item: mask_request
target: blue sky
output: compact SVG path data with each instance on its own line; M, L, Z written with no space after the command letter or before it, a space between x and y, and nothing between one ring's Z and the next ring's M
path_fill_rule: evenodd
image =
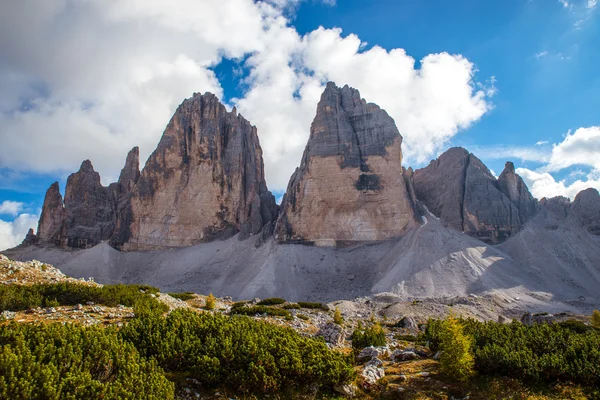
M57 179L63 189L68 174L75 171L83 159L90 158L106 184L115 179L129 148L139 144L143 158L150 155L177 104L194 92L212 91L257 125L264 152L268 185L277 195L281 195L303 149L318 97L326 79L357 87L366 99L382 105L395 119L404 138L405 166L421 167L449 146L464 146L480 158L498 175L507 160L513 160L535 196L565 195L571 197L586 186L600 187L600 5L593 0L413 1L366 1L272 0L263 3L246 0L178 0L174 3L91 0L85 4L64 0L38 1L0 4L0 140L0 249L16 243L29 226L35 227L46 188Z

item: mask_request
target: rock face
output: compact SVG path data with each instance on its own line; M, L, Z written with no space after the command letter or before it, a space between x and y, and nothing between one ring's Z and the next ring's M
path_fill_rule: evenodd
M475 156L462 148L451 148L424 168L415 171L413 175L413 184L416 196L435 215L441 219L444 224L491 244L500 243L520 230L522 226L536 212L536 203L521 178L514 173L514 164L507 163L505 169L497 181L486 166Z
M130 239L130 232L129 227L133 221L133 215L131 207L131 199L133 190L140 176L139 161L139 147L134 147L127 155L125 166L121 171L118 181L111 185L111 189L116 208L116 216L115 229L110 241L112 246L119 249Z
M148 160L132 191L130 203L132 216L130 225L120 233L123 250L147 250L159 248L188 246L218 238L225 238L240 231L242 238L260 232L266 224L267 230L278 215L274 197L266 188L261 149L259 143L256 128L234 110L229 113L214 95L208 93L204 95L195 94L180 105L169 123L157 148Z
M64 223L66 215L63 203L63 199L59 189L59 182L54 182L47 191L45 197L40 218L38 223L37 236L38 241L49 244L60 245L62 240Z
M340 88L330 81L322 95L300 166L292 176L282 203L282 213L276 226L276 238L281 242L314 243L320 245L334 245L340 242L381 240L398 236L417 224L401 165L402 158L401 145L402 139L393 120L385 111L361 98L358 91L347 86Z
M35 242L77 248L89 248L107 239L114 248L126 250L144 250L187 246L214 239L228 237L239 232L241 240L261 232L265 238L272 234L278 211L274 196L267 190L261 149L259 144L256 128L235 111L229 113L213 94L207 93L203 95L197 94L182 103L169 123L157 148L148 160L142 173L139 167L139 150L136 146L129 153L118 181L106 187L101 186L99 175L88 160L84 161L79 171L68 178L64 202L56 182L47 191Z
M523 224L528 220L535 215L537 208L537 202L528 189L521 177L515 173L514 163L510 162L507 162L503 171L498 178L498 184L501 191L518 207L520 220Z
M108 187L101 186L100 175L93 168L92 164L89 160L85 160L77 173L71 174L68 178L65 193L64 204L66 215L63 233L61 237L61 245L76 248L87 248L92 247L104 240L110 239L113 233L115 225L115 206L112 194Z
M600 235L600 195L596 189L590 188L578 193L571 206L571 209L574 215L583 226L587 228L589 232L595 235Z

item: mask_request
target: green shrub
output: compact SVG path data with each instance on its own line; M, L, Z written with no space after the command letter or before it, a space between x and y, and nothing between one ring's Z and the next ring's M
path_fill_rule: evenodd
M125 398L174 399L174 385L166 379L162 370L155 361L149 361L141 357L132 344L122 340L114 329L89 327L67 324L28 325L14 323L0 327L0 398L7 399L121 399Z
M302 336L291 329L277 326L241 316L233 317L208 313L199 314L179 308L166 317L155 316L136 318L124 327L121 332L124 339L133 343L142 355L156 359L165 370L172 372L188 372L204 385L211 387L233 387L247 393L273 393L288 387L299 389L313 385L328 386L348 381L354 377L353 369L344 355L328 349L324 341Z
M196 298L195 297L194 293L190 292L185 292L183 293L168 293L170 296L181 300L184 301L190 300L194 298Z
M589 331L593 329L593 328L580 321L572 319L557 323L561 326L561 327L569 329L577 333L584 333Z
M464 333L473 337L474 341L475 369L480 373L492 375L510 376L532 381L544 381L550 383L560 381L570 381L589 386L600 386L600 332L595 330L579 333L570 326L565 327L560 324L543 324L527 326L517 322L506 324L491 322L484 323L469 319L460 321L464 328ZM441 328L443 321L430 320L424 336L430 343L430 348L434 351L439 348L441 340Z
M292 315L286 310L282 308L275 308L262 305L251 306L247 306L247 303L240 303L242 302L233 304L230 313L233 315L242 315L253 316L259 314L264 314L272 316L280 316L288 318Z
M284 305L283 305L282 309L283 308L287 310L294 309L300 309L301 307L296 303L289 303Z
M138 303L145 302L144 308L164 309L164 305L149 296L149 293L157 293L158 289L144 285L126 285L122 284L98 286L84 285L72 282L64 282L52 284L20 285L6 285L0 286L0 311L8 310L17 311L40 307L55 307L61 305L66 306L89 302L111 306L116 306L120 304L134 308Z
M216 306L216 299L212 293L210 293L207 297L205 303L205 307L203 307L207 310L213 310Z
M273 305L278 305L282 304L286 302L286 300L281 298L267 298L256 304L258 305L262 305L266 306Z
M341 312L337 306L335 308L333 319L334 323L338 325L343 325L344 321Z
M330 309L325 305L321 303L315 302L298 302L298 304L301 308L312 309L319 309L327 311Z
M352 346L355 351L359 351L366 347L373 346L377 347L386 345L386 338L385 333L383 329L380 324L376 323L364 329L360 322L356 329L353 333L351 337L352 342Z
M600 311L598 310L594 310L593 312L591 322L592 320L592 326L597 329L600 329Z
M303 314L297 314L296 316L301 319L307 321L311 320L310 319L309 317Z
M459 382L467 382L474 374L474 358L472 350L473 340L470 336L464 334L464 328L454 316L450 315L446 320L442 321L440 328L440 333L439 337L442 354L440 360L440 369L443 374Z

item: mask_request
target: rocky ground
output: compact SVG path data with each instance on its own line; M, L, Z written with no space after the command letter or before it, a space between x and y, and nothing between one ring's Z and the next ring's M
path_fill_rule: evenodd
M291 328L306 336L322 336L331 348L348 353L352 352L351 335L359 322L367 325L375 321L381 323L386 332L386 345L378 348L367 347L356 356L359 363L356 368L359 377L356 384L337 387L329 398L340 396L364 398L403 398L412 399L489 398L484 394L494 385L501 391L519 383L511 381L502 383L484 382L482 388L472 387L467 398L455 385L439 376L437 357L417 338L429 318L441 318L451 313L481 320L497 320L509 322L514 318L521 320L523 313L518 308L519 299L514 299L507 303L505 298L493 295L481 296L474 295L427 301L401 301L393 294L381 294L376 296L360 298L350 301L337 301L322 305L322 309L290 308L293 303L288 302L270 307L287 309L290 314L288 318L255 313L252 318ZM16 312L4 310L0 317L0 324L15 321L21 323L76 323L88 326L97 324L121 326L134 316L132 308L123 306L109 307L99 304L87 303L74 306L63 306L39 308ZM90 279L86 280L70 278L54 267L37 261L17 262L0 255L0 285L72 282L84 285L100 285ZM165 293L156 293L156 298L173 309L184 307L205 313L206 295L188 294L185 301ZM206 393L192 378L187 378L179 394L180 399L229 399L233 397L223 391ZM529 313L523 319L523 323L538 323L562 320L573 318L587 322L588 316L567 313L533 315ZM230 313L235 302L229 297L217 298L213 312ZM336 308L340 310L344 320L343 326L333 323L333 312ZM251 299L244 306L251 307L259 303L261 299ZM524 397L542 399L555 397Z

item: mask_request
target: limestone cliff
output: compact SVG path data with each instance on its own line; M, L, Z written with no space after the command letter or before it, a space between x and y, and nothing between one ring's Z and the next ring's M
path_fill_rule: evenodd
M130 202L131 222L121 234L124 250L146 250L159 248L187 246L219 238L224 238L240 232L242 238L259 233L265 225L268 229L276 219L278 210L273 196L267 189L264 177L263 159L256 128L234 110L229 113L214 95L207 93L203 95L195 94L180 105L168 125L157 148L147 161L132 191Z
M128 154L126 160L125 165L121 171L118 181L111 185L111 189L116 209L116 215L115 228L112 236L110 240L111 245L118 249L122 248L123 244L129 240L130 234L129 227L133 221L134 217L131 208L131 198L133 190L140 176L139 161L139 147L134 147Z
M593 188L589 188L578 193L571 205L571 209L576 219L591 233L596 235L600 235L600 195L596 189Z
M68 177L65 192L64 205L66 214L63 233L61 237L61 245L76 248L85 248L92 247L104 240L108 240L112 236L115 225L115 206L112 194L108 187L101 186L100 175L93 168L92 164L89 160L85 160L77 173L72 174Z
M401 166L402 156L401 145L402 139L392 118L378 106L361 99L359 91L347 86L340 88L330 81L322 95L300 166L292 176L282 203L282 212L276 227L276 236L279 242L315 243L319 245L334 245L339 242L381 240L398 236L417 224Z
M41 242L56 245L60 245L62 240L64 224L66 216L63 203L63 199L59 189L59 182L54 182L46 192L41 215L38 224L36 239Z
M502 242L519 231L524 223L535 213L536 203L521 178L514 173L513 163L507 163L506 167L498 180L494 177L486 166L475 156L462 148L451 148L424 168L414 171L413 184L417 198L425 204L432 213L440 218L445 225L466 233L488 243L494 244Z

